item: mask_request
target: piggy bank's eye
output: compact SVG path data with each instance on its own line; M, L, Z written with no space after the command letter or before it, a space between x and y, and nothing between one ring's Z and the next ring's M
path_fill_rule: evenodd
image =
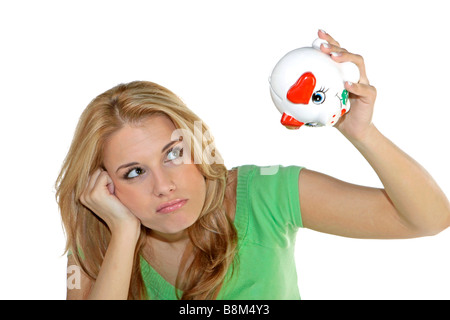
M322 104L325 100L326 99L326 95L325 93L329 90L324 90L324 88L321 88L321 89L313 93L312 97L312 101L313 103L318 105Z

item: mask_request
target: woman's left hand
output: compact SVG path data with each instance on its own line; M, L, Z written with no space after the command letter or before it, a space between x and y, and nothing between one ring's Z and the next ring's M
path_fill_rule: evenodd
M360 75L360 79L358 83L345 83L345 89L348 90L351 107L350 111L341 117L335 127L346 137L351 141L357 141L363 139L368 131L372 126L372 117L377 93L375 87L371 86L367 77L364 61L360 55L351 53L341 47L339 43L328 34L320 30L318 34L320 38L328 42L328 47L322 44L320 49L323 52L330 55L333 60L337 62L353 62L359 69Z

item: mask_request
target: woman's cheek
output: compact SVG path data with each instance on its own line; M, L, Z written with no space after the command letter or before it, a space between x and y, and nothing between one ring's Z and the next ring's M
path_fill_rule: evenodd
M139 214L142 210L141 208L143 199L144 199L143 195L139 194L139 188L134 188L131 186L126 186L116 185L115 189L115 193L117 197L122 203L125 206L134 214L139 218Z

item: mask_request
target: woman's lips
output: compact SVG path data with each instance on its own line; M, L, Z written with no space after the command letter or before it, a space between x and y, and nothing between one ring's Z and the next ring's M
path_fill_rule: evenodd
M170 201L162 204L157 208L156 212L162 214L170 213L177 210L185 205L188 200L186 199L178 199L176 200Z

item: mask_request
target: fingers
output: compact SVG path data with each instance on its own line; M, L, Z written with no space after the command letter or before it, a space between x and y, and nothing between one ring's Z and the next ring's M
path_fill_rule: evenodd
M140 221L136 217L119 199L114 193L114 187L112 179L105 170L97 169L89 178L85 188L82 193L79 200L83 205L99 218L105 222L112 233L121 232L128 229L127 226L136 227L140 231Z
M355 64L358 68L360 72L360 78L359 83L367 84L368 86L369 82L366 72L364 60L362 56L357 54L350 53L346 49L342 48L338 42L327 33L323 30L319 30L318 34L320 38L326 40L329 44L322 44L320 49L323 52L330 55L333 60L339 63L346 62L351 62Z
M332 59L337 62L339 63L346 62L351 62L355 64L358 68L360 73L360 78L359 83L365 84L369 85L369 81L366 72L365 63L363 58L361 55L357 54L350 53L346 51L339 51L337 52L331 52L330 54Z
M83 205L90 207L98 198L102 196L105 191L105 188L108 189L110 194L114 194L114 187L112 181L107 172L101 169L97 169L89 178L86 186L83 192L80 197L80 200Z
M115 189L114 184L110 176L108 174L107 176L107 187L110 193L110 194L114 195L115 193Z
M98 178L102 172L102 170L100 169L98 169L89 177L89 181L87 185L86 190L93 190L95 185L97 182Z
M100 175L101 171L102 170L98 169L93 174L88 177L88 180L84 189L80 196L80 200L83 205L87 206L87 198L91 192L96 182L99 175Z
M320 38L327 41L328 43L337 47L341 47L340 46L339 42L338 42L327 33L323 30L319 30L318 33L319 38Z
M329 43L323 43L321 46L321 51L327 54L332 55L332 57L341 57L345 54L347 57L351 55L348 51L340 46L340 44L329 35L322 30L319 30L319 37L322 39L327 41Z
M360 97L361 100L366 103L372 103L376 100L377 92L375 87L368 84L358 83L354 83L346 82L345 85L345 89L349 91L349 93L353 94Z

